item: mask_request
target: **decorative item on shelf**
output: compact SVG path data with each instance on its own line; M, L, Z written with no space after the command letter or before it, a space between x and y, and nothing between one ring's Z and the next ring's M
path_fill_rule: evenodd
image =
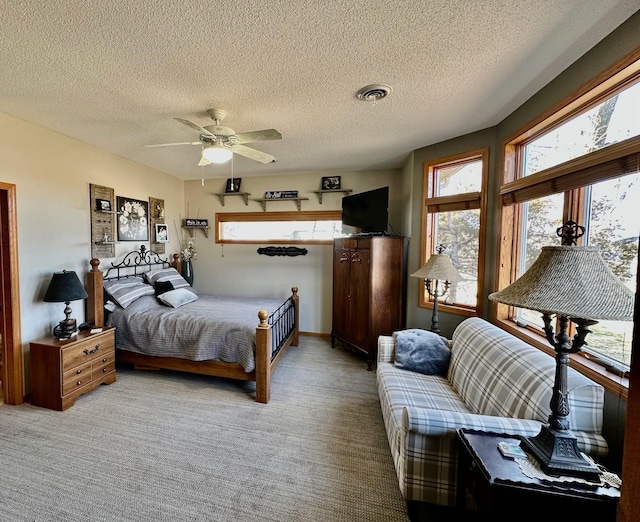
M181 274L188 283L193 286L194 275L193 270L193 266L192 262L197 258L197 251L194 240L189 240L186 247L181 250Z
M415 272L410 276L424 279L425 283L425 288L428 294L433 300L433 304L432 321L430 331L440 335L438 309L438 300L447 294L451 283L464 281L453 265L449 256L443 253L446 248L442 245L437 245L436 250L437 254L432 254L427 261L418 271ZM444 282L440 287L440 281Z
M168 234L168 225L161 223L155 223L155 243L165 243L169 241Z
M298 197L298 190L287 190L285 191L269 191L265 192L264 199L294 199Z
M148 209L148 202L125 197L117 196L117 210L118 214L117 225L118 241L148 241L149 237L148 227L148 218L149 214Z
M321 190L341 190L341 176L326 176L321 178Z
M69 305L71 301L85 299L89 296L79 279L75 271L64 271L54 273L51 280L44 297L44 302L64 302L66 306L64 310L65 318L54 329L53 333L58 338L68 338L76 332L76 320L69 317L72 311Z
M228 178L226 184L225 193L236 193L240 192L241 180L241 178Z
M633 318L634 294L618 279L604 262L597 248L586 246L574 246L586 229L572 221L568 221L556 231L562 239L562 246L545 246L534 263L520 278L504 289L489 295L489 299L506 305L538 311L542 314L546 339L556 351L556 367L550 407L549 424L542 427L538 436L522 438L524 447L532 453L547 473L551 474L595 478L601 473L598 467L583 457L577 445L577 441L570 429L567 390L567 369L569 362L569 354L577 353L586 344L585 339L592 326L601 320L627 321ZM568 333L569 320L576 325L576 332L572 340ZM559 331L555 335L552 323L553 314L557 321Z

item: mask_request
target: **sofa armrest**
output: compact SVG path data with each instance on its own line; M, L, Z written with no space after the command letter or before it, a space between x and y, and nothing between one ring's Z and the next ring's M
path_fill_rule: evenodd
M533 420L494 416L412 407L403 407L403 431L416 433L427 436L443 436L455 431L460 428L501 433L509 435L536 436L540 430L542 423ZM608 444L601 434L582 431L574 431L580 450L593 456L602 458L608 454Z
M460 412L410 407L404 407L403 412L403 429L429 436L442 436L455 431L460 428L485 431L515 435L533 436L539 432L541 425L539 421L506 417L491 416Z
M394 336L386 336L382 335L378 337L378 350L377 361L378 363L383 362L393 363L395 359L395 350L396 342Z

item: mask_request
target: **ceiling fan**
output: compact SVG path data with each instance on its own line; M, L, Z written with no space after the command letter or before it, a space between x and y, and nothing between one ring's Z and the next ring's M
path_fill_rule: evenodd
M228 113L221 109L210 109L206 112L214 121L215 125L201 126L190 120L178 118L173 119L199 132L199 142L186 142L146 145L147 148L186 145L202 145L202 155L198 166L207 165L213 163L223 163L231 159L233 152L240 155L265 164L278 161L274 156L244 145L246 143L261 141L282 139L281 133L274 129L268 129L236 134L233 129L219 125Z

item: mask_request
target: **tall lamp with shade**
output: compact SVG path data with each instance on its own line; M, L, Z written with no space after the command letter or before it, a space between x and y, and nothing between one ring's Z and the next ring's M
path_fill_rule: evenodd
M432 321L430 331L440 335L438 309L438 299L446 295L449 289L451 283L459 282L463 280L453 265L449 256L443 253L446 248L442 245L436 247L436 254L432 254L424 265L410 276L424 279L425 283L425 288L429 296L433 298L433 304Z
M65 318L54 329L54 335L59 338L68 338L76 332L76 320L70 317L72 311L69 305L71 301L85 299L89 296L79 279L75 271L64 271L54 273L51 280L44 297L44 302L64 302L66 306L64 310Z
M570 220L556 231L562 239L562 246L544 246L539 256L530 268L516 281L501 291L490 294L489 299L503 304L537 311L542 314L546 339L555 350L556 369L547 425L543 425L538 436L521 439L524 445L540 463L546 472L594 479L601 471L591 462L584 458L577 445L577 439L570 430L568 398L567 371L570 354L579 352L586 343L585 338L591 332L589 328L601 320L633 320L634 294L611 271L604 262L597 248L585 246L575 246L578 238L584 234L585 228ZM576 325L576 333L572 340L568 333L569 320ZM556 334L551 320L555 314L559 330Z

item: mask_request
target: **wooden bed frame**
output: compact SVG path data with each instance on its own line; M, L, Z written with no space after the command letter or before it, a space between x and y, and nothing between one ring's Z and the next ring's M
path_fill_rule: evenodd
M289 332L285 332L279 327L273 325L267 311L261 309L257 314L259 322L256 328L255 370L247 373L240 364L212 360L196 361L172 357L157 357L121 350L116 349L116 361L144 367L148 369L165 369L256 382L256 401L265 404L270 400L271 376L289 346L297 346L299 339L299 308L298 287L293 287L290 299L293 306L293 329ZM99 269L100 259L90 259L91 269L87 274L87 321L98 327L105 327L103 289L104 273ZM120 264L112 264L107 270L107 276L111 270L116 270L118 275L114 278L128 277L120 274L121 270L128 269L128 276L139 275L150 269L151 265L173 266L180 272L179 254L175 254L173 263L163 260L154 251L149 251L142 245L139 252L129 252ZM280 347L272 357L272 346L277 343Z

